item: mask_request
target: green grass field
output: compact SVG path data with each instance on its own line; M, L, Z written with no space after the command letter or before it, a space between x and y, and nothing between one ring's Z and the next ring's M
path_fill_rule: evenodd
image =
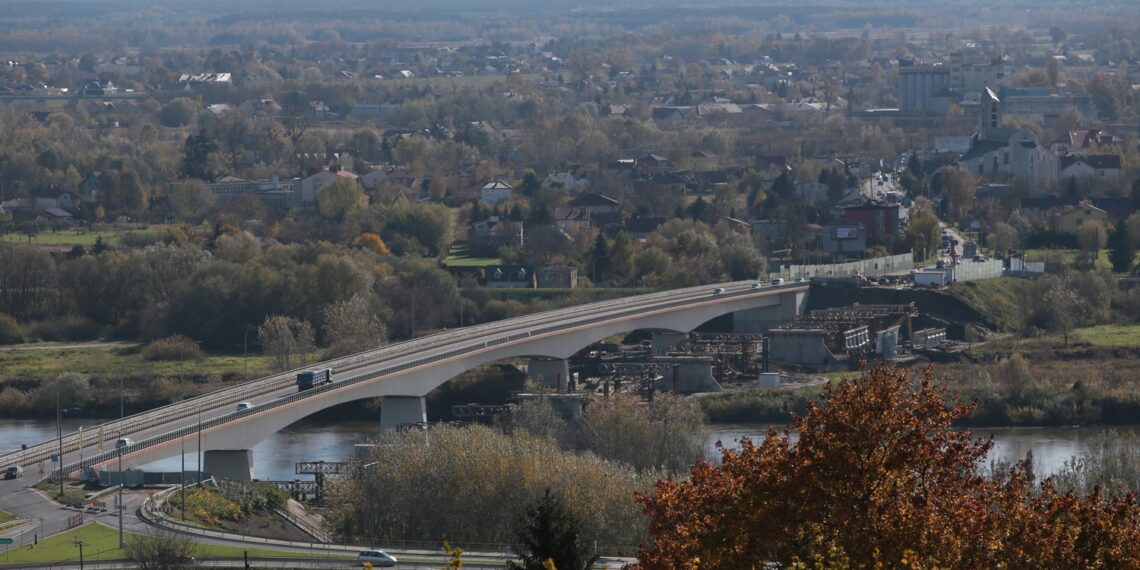
M1140 347L1140 324L1131 324L1129 325L1103 325L1085 328L1077 329L1070 335L1070 342L1086 342L1094 346L1115 347Z
M13 378L36 377L58 373L71 372L86 374L123 374L146 373L158 375L171 375L190 372L201 374L221 374L233 372L246 373L258 376L268 373L271 368L270 358L259 355L252 355L244 358L240 355L212 355L200 360L174 361L147 361L142 359L140 352L141 345L135 343L117 342L113 343L39 343L18 345L0 348L0 380Z
M1 560L6 564L25 564L70 561L79 561L79 551L76 541L84 542L84 561L123 559L124 553L118 546L118 531L100 524L87 524L77 528L39 541L37 545L28 545L7 552ZM329 555L261 549L249 549L239 547L199 544L196 553L196 558L241 558L245 552L251 557L266 558L297 557L328 557ZM126 539L128 541L139 535L129 534Z
M1052 258L1059 259L1068 264L1072 264L1080 253L1080 251L1075 249L1029 249L1025 251L1026 260L1030 262L1046 261ZM1101 249L1098 254L1095 264L1096 269L1111 269L1111 263L1109 260L1109 250L1105 249Z
M35 234L30 239L26 234L15 232L7 233L0 236L0 240L7 242L58 247L81 245L88 247L93 246L100 237L108 245L116 245L125 234L155 234L159 229L156 225L146 229L103 229L97 230L77 229L67 229L56 232L46 231Z
M5 511L0 511L0 523L9 522L7 521L15 520L15 516Z

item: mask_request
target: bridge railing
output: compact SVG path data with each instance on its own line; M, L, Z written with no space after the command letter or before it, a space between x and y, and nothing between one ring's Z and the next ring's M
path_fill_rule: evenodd
M427 351L438 346L451 344L490 332L517 329L520 324L537 321L542 322L565 315L572 318L532 330L519 331L446 351L428 355L409 361L341 379L335 382L285 396L249 409L227 413L190 426L139 441L123 448L101 453L61 467L65 474L118 457L119 452L128 453L170 441L198 431L212 428L254 413L259 413L331 391L373 380L452 357L570 328L624 317L649 310L686 305L694 300L694 294L707 294L709 286L697 287L600 302L583 307L571 307L478 326L471 330L461 329L403 342L324 363L319 366L360 364L361 359L397 358ZM752 294L766 294L779 290L806 288L805 282L757 289L726 291L718 300ZM262 385L256 382L214 393L226 393L226 396L214 396L213 401L237 402ZM296 370L262 379L266 382L283 382L291 386ZM195 416L197 407L190 407L188 412L160 415L167 421L177 414L177 419ZM175 405L185 406L213 395L205 395ZM259 393L271 392L281 389L283 385ZM147 429L162 422L150 421ZM420 342L428 338L426 346ZM235 400L235 393L243 395ZM135 427L136 432L146 428Z

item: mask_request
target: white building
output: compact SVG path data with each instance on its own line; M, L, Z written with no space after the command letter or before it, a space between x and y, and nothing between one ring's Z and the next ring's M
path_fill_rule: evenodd
M481 204L493 207L502 202L509 200L513 197L513 188L507 183L500 181L494 181L484 184L480 189L480 195L479 200Z

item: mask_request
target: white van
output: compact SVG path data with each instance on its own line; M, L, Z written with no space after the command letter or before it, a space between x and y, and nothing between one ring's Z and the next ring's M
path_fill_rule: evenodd
M251 409L253 406L253 404L249 402L242 402L237 404L236 409L239 412Z
M115 447L117 449L128 447L134 444L133 440L128 437L122 437L117 440Z

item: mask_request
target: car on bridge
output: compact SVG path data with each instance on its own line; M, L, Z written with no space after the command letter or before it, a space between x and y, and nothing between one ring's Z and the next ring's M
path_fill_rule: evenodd
M374 550L360 552L357 558L358 566L362 566L368 563L374 567L391 567L396 565L397 559L383 551Z
M713 294L716 295L720 295L725 293L726 291L724 288L720 287L713 289Z

